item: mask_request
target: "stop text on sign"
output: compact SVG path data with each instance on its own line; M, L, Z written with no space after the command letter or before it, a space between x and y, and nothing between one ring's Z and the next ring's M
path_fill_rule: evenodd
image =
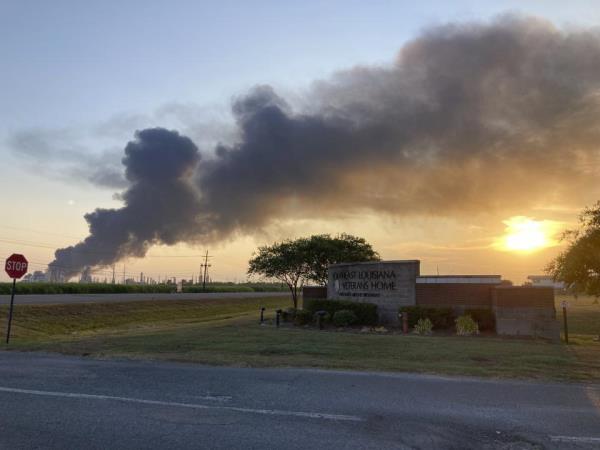
M28 264L27 262L19 261L7 261L6 263L5 270L10 271L16 271L18 272L27 270Z

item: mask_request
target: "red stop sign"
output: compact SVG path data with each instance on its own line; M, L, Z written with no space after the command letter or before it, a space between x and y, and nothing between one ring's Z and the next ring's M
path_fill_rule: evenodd
M28 261L23 255L19 254L13 254L8 258L6 259L5 266L5 270L9 277L18 279L27 273L28 269Z

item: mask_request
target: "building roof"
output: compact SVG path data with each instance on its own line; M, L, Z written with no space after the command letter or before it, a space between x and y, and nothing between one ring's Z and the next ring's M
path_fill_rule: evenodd
M417 284L501 284L501 275L429 275L425 275L423 276L418 276L416 280Z
M329 265L329 267L335 267L349 265L362 265L375 264L408 263L420 263L420 260L387 260L383 261L373 261L353 262L349 262L333 264Z

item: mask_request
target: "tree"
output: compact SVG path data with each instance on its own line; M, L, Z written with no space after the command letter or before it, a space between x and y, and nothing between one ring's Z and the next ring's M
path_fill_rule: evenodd
M576 230L567 230L562 237L569 242L567 249L560 254L546 267L546 271L556 280L564 282L567 288L574 292L596 296L600 296L600 201L590 208L585 208L580 217L580 227Z
M304 252L306 238L293 241L286 241L268 246L259 247L257 254L253 255L249 263L248 275L256 274L279 280L285 283L291 291L294 308L298 308L298 289L302 287L308 273L309 269L307 256Z
M349 262L376 261L380 259L378 253L363 239L347 234L343 234L333 237L327 234L289 240L267 246L260 247L250 260L248 272L249 275L261 275L279 280L285 283L291 291L294 308L297 308L298 300L298 292L307 281L312 281L325 286L328 276L327 269L330 264Z
M380 261L380 256L365 239L346 234L342 234L332 237L326 233L321 235L314 235L307 239L305 252L309 258L309 271L306 279L321 285L326 285L328 280L328 265L346 262Z

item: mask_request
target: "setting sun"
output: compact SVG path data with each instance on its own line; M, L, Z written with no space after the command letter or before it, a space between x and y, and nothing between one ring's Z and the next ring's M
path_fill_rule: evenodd
M503 222L507 225L505 230L505 234L500 240L500 247L504 250L513 251L530 252L556 245L556 241L552 238L554 223L549 221L538 221L522 216L515 216Z

